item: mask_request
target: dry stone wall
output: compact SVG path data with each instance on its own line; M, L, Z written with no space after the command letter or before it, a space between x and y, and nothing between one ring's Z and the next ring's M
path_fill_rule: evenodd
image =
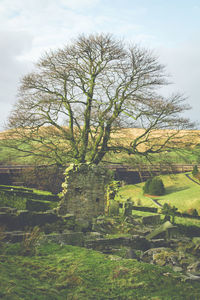
M65 181L62 186L63 187L62 196L58 210L59 215L64 215L68 213L73 214L78 218L91 220L92 218L105 213L105 209L106 201L106 186L111 179L110 171L98 166L85 163L87 164L74 164L67 168L65 172Z

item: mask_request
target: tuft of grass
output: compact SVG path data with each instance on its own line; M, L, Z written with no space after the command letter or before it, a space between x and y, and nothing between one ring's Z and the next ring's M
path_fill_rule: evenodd
M41 239L41 232L39 227L37 226L36 225L33 229L28 232L27 231L24 235L23 240L21 244L21 254L24 256L31 256L36 255L37 251L37 248L39 244L39 240Z

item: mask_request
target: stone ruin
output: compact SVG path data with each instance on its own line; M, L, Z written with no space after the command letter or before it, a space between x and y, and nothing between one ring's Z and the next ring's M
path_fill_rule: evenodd
M65 172L65 181L62 186L63 187L62 198L59 205L58 212L61 215L71 214L75 215L77 219L85 219L90 220L94 217L96 217L105 213L106 201L106 186L109 182L111 180L111 176L108 170L106 170L102 167L85 163L87 164L74 164L67 168Z

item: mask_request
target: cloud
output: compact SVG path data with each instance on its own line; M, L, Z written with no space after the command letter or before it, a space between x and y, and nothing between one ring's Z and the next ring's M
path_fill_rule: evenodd
M17 91L18 84L20 77L28 71L31 64L28 64L24 61L18 60L18 56L22 55L31 48L32 42L32 37L25 32L4 31L0 31L0 64L1 68L0 77L0 103L1 107L0 114L0 126L2 126L5 120L5 115L6 117L11 108L13 103L15 102L15 98Z
M184 94L187 98L187 103L191 105L192 109L185 114L189 117L194 120L199 121L200 105L200 92L199 88L200 68L200 55L199 57L200 49L200 40L197 39L196 41L188 41L182 44L174 45L174 47L163 47L158 50L160 53L160 61L166 65L166 71L171 75L171 79L173 83L171 86L167 87L167 92L177 91Z
M61 4L62 3L64 7L66 7L74 9L79 9L93 7L99 3L101 1L97 0L61 0Z
M167 65L167 71L172 74L172 79L176 84L169 88L172 90L177 90L185 92L194 109L191 113L197 120L197 115L200 111L199 105L199 82L198 84L200 59L199 57L200 43L193 43L188 39L186 45L177 44L170 47L164 44L165 39L159 38L159 33L151 28L151 22L149 9L142 4L137 5L128 0L115 2L103 0L5 0L0 0L0 16L1 22L0 39L0 104L4 105L0 112L0 122L5 119L7 114L15 100L20 77L27 73L33 66L33 62L38 60L42 53L50 49L56 49L64 46L67 42L81 33L110 32L121 38L138 43L149 48L156 48L160 56L160 61ZM166 32L160 20L160 30L163 38Z

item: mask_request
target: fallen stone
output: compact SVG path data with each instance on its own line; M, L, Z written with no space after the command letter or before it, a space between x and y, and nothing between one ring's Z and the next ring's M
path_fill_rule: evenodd
M83 240L84 236L82 232L67 232L63 233L55 233L47 235L44 236L42 240L43 240L44 243L48 241L54 242L55 243L68 245L77 246L83 246Z
M186 282L194 282L195 281L200 282L200 276L193 275L189 273L186 273L186 276L184 280Z
M158 215L146 216L142 218L142 223L145 225L155 225L160 223L160 215L156 214Z
M17 208L5 207L0 207L0 212L9 213L16 213L17 212Z
M197 275L197 276L199 275L200 277L200 261L197 261L193 263L188 266L187 269L188 272L194 274L192 275Z

